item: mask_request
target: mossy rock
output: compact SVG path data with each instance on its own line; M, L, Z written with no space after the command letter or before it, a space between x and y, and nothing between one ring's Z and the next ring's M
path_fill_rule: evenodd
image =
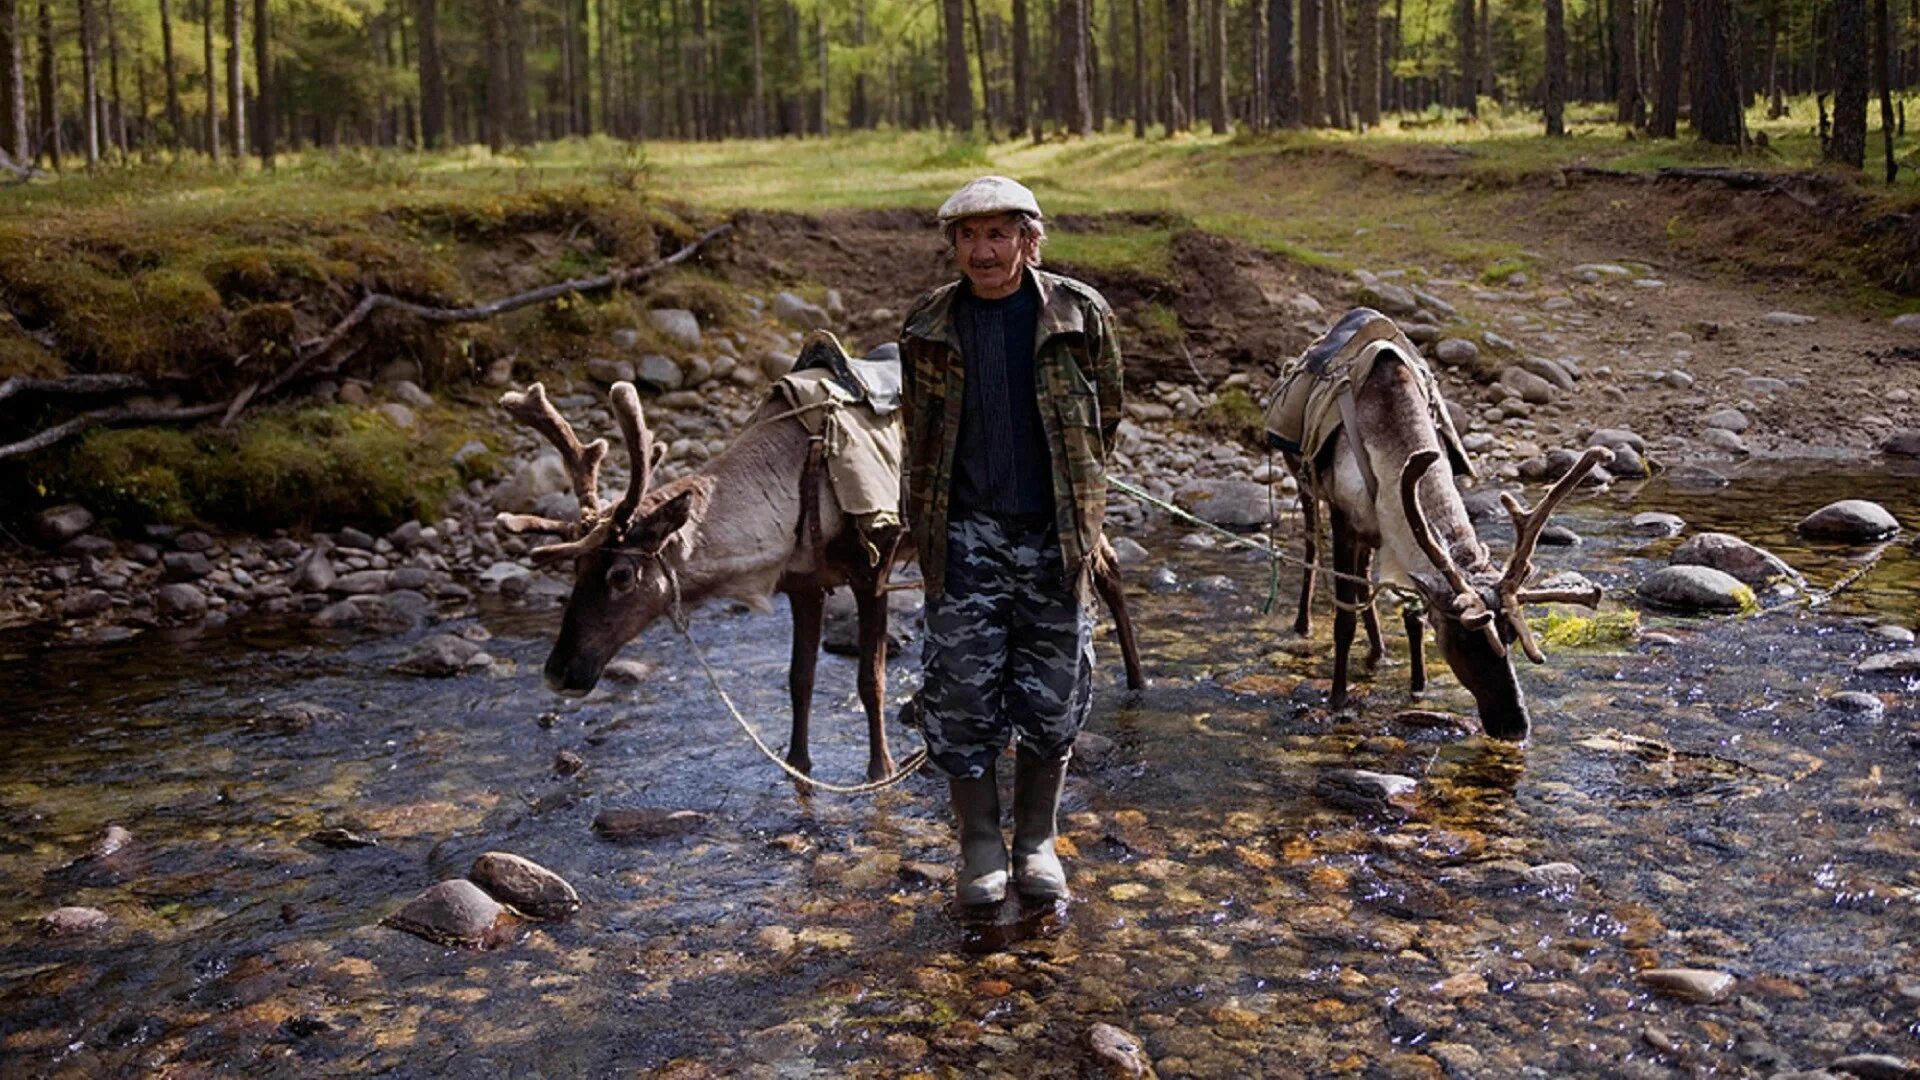
M1212 403L1199 415L1199 427L1219 438L1234 440L1251 447L1262 447L1265 443L1265 416L1257 401L1243 387L1230 387L1219 392Z

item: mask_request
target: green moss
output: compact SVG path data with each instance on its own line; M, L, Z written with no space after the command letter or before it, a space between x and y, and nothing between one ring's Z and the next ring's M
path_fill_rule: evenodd
M72 498L92 508L103 518L125 524L186 522L194 518L194 507L188 497L193 464L202 452L189 435L166 428L138 428L125 430L94 430L67 452L64 463L51 469L41 462L40 489L55 498Z
M66 374L66 367L57 355L44 347L10 317L0 314L0 379L16 376L51 377Z
M1552 609L1543 619L1531 619L1531 624L1541 644L1546 647L1585 648L1625 645L1637 640L1640 630L1639 613L1632 610L1606 611L1588 617Z
M1161 282L1172 282L1172 229L1153 228L1089 232L1064 231L1051 234L1045 244L1048 260L1073 268L1109 273L1124 272Z
M695 270L675 274L652 287L645 295L647 308L683 308L694 312L701 320L703 327L728 327L740 325L748 321L748 314L736 288L708 272Z
M328 274L312 252L298 248L247 246L220 251L207 258L202 266L202 275L223 297L255 301L293 299L326 282Z
M1515 275L1528 271L1530 267L1529 260L1515 255L1497 260L1485 268L1480 275L1481 282L1491 285L1504 284Z
M1133 322L1135 327L1141 335L1144 343L1156 349L1167 351L1175 350L1184 342L1185 336L1178 314L1169 305L1150 303L1139 306L1133 313Z
M1243 387L1229 387L1219 392L1199 417L1200 427L1218 437L1236 440L1246 445L1257 447L1264 445L1265 433L1265 417L1257 401Z

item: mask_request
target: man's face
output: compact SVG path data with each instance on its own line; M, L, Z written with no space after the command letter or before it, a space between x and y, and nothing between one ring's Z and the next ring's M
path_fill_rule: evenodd
M1025 260L1025 245L1017 213L1004 213L995 215L969 217L958 222L954 234L955 255L959 266L968 279L974 295L983 299L999 299L1014 293L1021 284Z

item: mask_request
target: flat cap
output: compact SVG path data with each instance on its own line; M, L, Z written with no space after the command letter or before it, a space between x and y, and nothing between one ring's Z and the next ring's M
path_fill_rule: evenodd
M1025 186L1007 177L990 175L971 180L945 201L939 209L938 216L943 224L967 217L1014 212L1026 213L1038 218L1043 216L1034 194Z

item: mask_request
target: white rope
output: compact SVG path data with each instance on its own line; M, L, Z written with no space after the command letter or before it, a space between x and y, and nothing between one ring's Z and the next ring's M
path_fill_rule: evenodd
M670 622L684 639L714 691L733 719L761 753L806 790L817 789L835 794L854 795L874 793L899 785L916 773L926 763L928 752L924 746L907 757L889 777L856 785L838 785L819 780L792 766L766 743L736 706L690 632L690 623L682 605L678 577L664 559L659 559L660 564L669 582L672 593L672 606L669 612Z

